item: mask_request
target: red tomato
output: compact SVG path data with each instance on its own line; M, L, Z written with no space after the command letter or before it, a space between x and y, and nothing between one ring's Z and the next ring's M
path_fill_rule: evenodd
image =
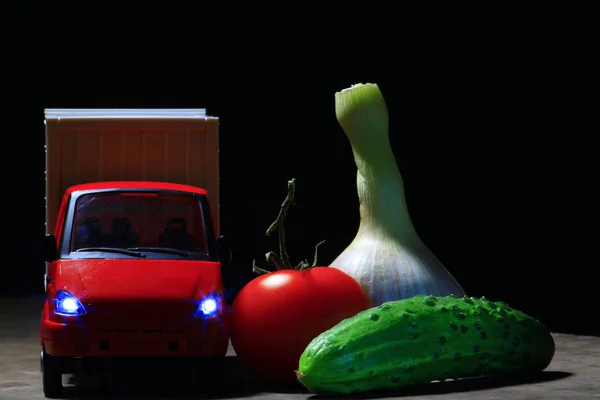
M343 320L352 316L369 307L369 301L356 281L349 275L337 269L326 267L315 267L303 271L291 270L282 270L259 276L248 283L238 294L232 306L231 323L231 339L234 350L244 365L261 378L278 383L288 383L297 382L295 375L300 356L312 339Z

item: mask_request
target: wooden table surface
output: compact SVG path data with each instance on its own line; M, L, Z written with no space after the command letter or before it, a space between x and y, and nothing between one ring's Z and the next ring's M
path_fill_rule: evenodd
M393 393L388 392L345 396L351 399L393 399L478 400L489 399L526 400L552 400L556 399L589 400L600 399L600 337L554 334L556 345L556 353L551 366L537 376L522 380L474 379L433 383L424 388L405 390ZM142 372L133 370L105 375L97 374L90 376L65 376L65 398L98 400L111 399L256 399L272 400L319 399L320 397L298 390L290 392L266 386L258 382L242 368L231 348L227 363L227 373L220 390L208 392L193 371L186 369L164 369ZM21 299L0 299L0 400L32 400L43 399L39 366L39 330L40 300L31 298Z

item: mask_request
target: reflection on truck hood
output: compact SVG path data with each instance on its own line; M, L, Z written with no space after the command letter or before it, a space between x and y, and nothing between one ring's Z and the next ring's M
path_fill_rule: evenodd
M159 260L135 259L82 259L78 260L60 260L60 270L56 283L57 287L68 289L73 286L76 296L90 300L110 299L135 300L188 299L198 298L208 294L220 288L220 267L218 263L203 261Z

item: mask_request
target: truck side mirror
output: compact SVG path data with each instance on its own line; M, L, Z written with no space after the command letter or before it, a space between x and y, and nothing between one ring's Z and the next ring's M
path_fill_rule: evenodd
M221 235L217 240L218 253L219 259L222 265L222 267L227 265L231 263L232 259L231 247L229 241L225 236Z
M50 262L54 261L58 258L57 241L56 237L52 234L46 234L44 241L44 257L46 262Z

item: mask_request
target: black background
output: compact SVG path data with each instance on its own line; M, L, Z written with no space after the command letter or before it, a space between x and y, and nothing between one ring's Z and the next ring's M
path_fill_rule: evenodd
M320 263L329 264L352 239L358 226L355 169L350 146L335 118L334 93L358 82L377 82L389 106L391 143L404 178L410 212L420 236L470 294L504 301L543 320L554 331L599 334L597 231L593 136L599 132L586 124L585 115L590 108L591 74L587 73L589 49L582 49L585 10L504 4L455 3L404 3L379 8L372 4L301 6L223 4L223 9L213 10L201 2L194 8L95 9L42 11L31 18L16 17L5 55L4 106L6 232L1 291L11 295L41 294L43 290L40 244L44 231L44 108L204 108L221 120L221 202L222 230L233 242L238 288L251 277L252 259L262 262L266 251L277 249L276 237L264 237L265 230L277 215L289 179L297 178L297 205L291 209L286 222L289 252L294 261L312 257L314 244L322 240Z

